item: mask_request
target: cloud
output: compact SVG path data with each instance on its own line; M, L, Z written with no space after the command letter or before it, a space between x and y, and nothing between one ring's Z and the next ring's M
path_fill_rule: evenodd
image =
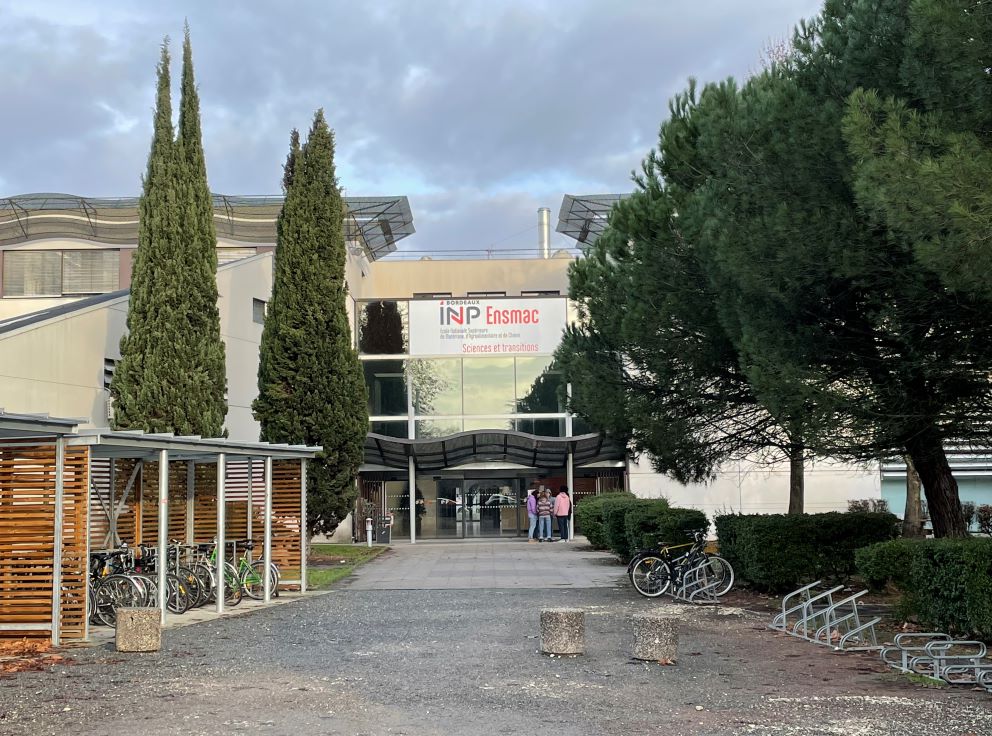
M562 194L629 190L629 174L653 145L669 99L693 75L704 81L748 74L767 41L787 37L795 22L816 12L819 3L810 0L622 2L431 1L245 3L237 5L184 2L152 4L135 1L107 5L60 3L0 5L0 65L9 70L0 135L8 143L0 164L1 194L59 190L82 194L127 195L137 193L150 139L155 66L162 36L180 38L184 16L191 22L211 188L224 193L277 193L290 128L306 129L316 107L323 107L336 132L338 176L350 195L409 195L418 232L403 247L425 250L465 247L519 247L529 236L513 234L536 223L535 208L548 205L556 213Z

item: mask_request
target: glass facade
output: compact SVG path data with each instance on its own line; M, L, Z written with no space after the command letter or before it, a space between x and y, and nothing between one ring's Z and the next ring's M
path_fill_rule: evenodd
M536 435L558 437L566 436L565 387L551 355L527 355L420 357L410 355L410 303L403 300L360 301L356 305L356 341L362 361L369 398L370 432L388 436L408 437L408 420L413 420L414 438L437 438L465 431L514 430ZM473 302L454 301L454 311Z

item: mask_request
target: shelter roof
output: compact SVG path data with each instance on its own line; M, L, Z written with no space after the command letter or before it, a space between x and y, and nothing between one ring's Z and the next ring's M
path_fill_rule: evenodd
M365 462L386 467L408 469L409 458L413 457L419 470L437 470L473 463L495 461L518 463L522 466L544 469L557 469L565 466L569 451L573 452L573 462L578 466L610 459L623 459L624 453L598 433L564 438L547 437L506 430L486 430L459 433L441 438L404 439L369 433L365 442Z
M138 232L138 197L94 198L68 194L37 193L0 198L0 246L41 239L67 237L112 244L136 244ZM413 218L406 196L383 196L379 197L344 197L346 238L363 242L373 260L394 251L398 241L414 233ZM278 195L244 196L212 194L215 223L218 237L250 243L273 244L276 239L276 221L284 198Z
M89 445L93 457L130 458L144 457L162 450L169 451L172 459L184 459L211 458L222 453L230 455L253 457L271 457L275 459L308 459L323 451L321 447L260 442L248 442L219 438L204 438L197 436L183 436L170 433L147 433L139 430L82 429L68 441L73 445Z
M73 433L78 425L89 420L80 419L52 417L47 414L30 414L8 412L0 407L0 439L51 438L60 435L65 435Z
M600 194L598 195L565 195L560 210L556 231L573 238L579 242L591 244L601 235L606 226L608 214L615 203L629 196L628 194Z

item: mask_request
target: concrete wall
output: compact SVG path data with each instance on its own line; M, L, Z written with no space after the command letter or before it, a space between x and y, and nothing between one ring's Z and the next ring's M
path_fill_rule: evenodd
M568 291L568 268L574 259L570 257L557 257L549 259L440 260L394 261L371 262L368 275L356 281L349 280L352 294L359 299L409 298L415 293L450 292L454 296L465 296L468 292L505 291L508 296L519 296L521 291L556 290L565 295Z
M631 461L629 480L631 491L642 498L665 497L674 505L698 508L711 515L727 512L758 513L785 513L788 509L789 487L789 467L786 461L769 466L745 461L724 465L711 483L683 485L653 471L647 458ZM878 468L869 468L828 461L819 461L807 465L805 473L805 512L810 513L833 511L846 511L849 500L881 497L881 482Z
M119 340L125 329L128 298L122 297L115 300L23 328L0 336L0 406L11 412L40 413L85 419L83 426L108 427L106 411L107 394L103 387L105 358L119 358Z
M108 427L106 408L107 394L103 387L105 358L119 359L119 340L126 330L127 296L40 322L0 335L0 407L15 412L41 412L57 416L89 418L83 426ZM250 405L257 393L256 377L262 326L252 320L252 299L268 300L271 293L272 254L263 254L219 267L217 275L222 338L225 342L229 409L226 426L232 439L258 441L259 427L251 415Z

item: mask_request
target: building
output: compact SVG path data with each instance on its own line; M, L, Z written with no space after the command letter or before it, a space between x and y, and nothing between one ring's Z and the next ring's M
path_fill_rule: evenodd
M682 486L653 472L646 458L631 458L564 409L562 380L551 359L573 311L567 298L570 251L550 252L550 211L539 212L540 238L530 258L390 260L397 242L413 232L413 218L406 197L346 198L349 251L347 268L352 324L369 391L370 424L357 511L378 521L391 515L394 535L433 538L513 537L526 535L525 494L529 488L569 486L579 503L584 496L627 488L645 497L665 495L673 502L706 510L783 511L789 494L787 467L766 468L744 463L725 469L711 485ZM109 426L108 388L125 325L131 257L137 241L137 199L90 199L65 195L28 195L0 200L0 374L0 405L10 410L86 418L85 426ZM282 198L215 196L221 328L227 351L229 413L225 424L232 439L257 441L258 427L251 414L265 305L270 295L276 219ZM808 471L809 510L844 508L849 498L879 497L879 471L821 464ZM602 232L609 207L620 195L565 196L557 229L585 244Z

